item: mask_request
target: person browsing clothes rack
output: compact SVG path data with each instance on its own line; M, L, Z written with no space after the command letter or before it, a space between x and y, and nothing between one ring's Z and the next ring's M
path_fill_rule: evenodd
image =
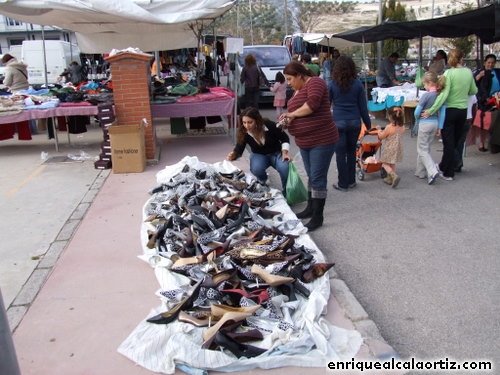
M379 67L376 77L376 82L378 87L390 87L400 85L400 83L397 79L396 75L395 66L399 58L399 54L395 52L388 57L382 60Z
M20 62L13 56L7 53L2 58L2 64L6 66L5 77L3 83L6 87L9 92L13 93L21 90L25 90L29 89L28 74L27 69L27 65L22 62Z

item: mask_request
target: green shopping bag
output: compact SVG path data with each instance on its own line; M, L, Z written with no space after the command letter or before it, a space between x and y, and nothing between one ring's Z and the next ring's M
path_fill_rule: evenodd
M415 79L415 84L417 88L424 88L424 86L422 82L423 77L425 73L424 69L422 67L418 67Z
M303 183L299 174L293 162L289 162L289 169L286 187L286 198L287 202L290 206L306 201L308 198L308 193L307 189Z

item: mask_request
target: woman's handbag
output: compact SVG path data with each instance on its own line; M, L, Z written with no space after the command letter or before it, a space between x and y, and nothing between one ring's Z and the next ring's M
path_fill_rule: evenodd
M286 186L286 198L287 202L290 206L306 201L308 198L308 193L307 189L303 183L299 174L293 162L289 162L289 169L287 181Z

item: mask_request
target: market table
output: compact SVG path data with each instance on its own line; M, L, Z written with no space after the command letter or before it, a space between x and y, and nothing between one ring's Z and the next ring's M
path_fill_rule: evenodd
M191 96L180 97L175 103L151 103L151 114L153 118L169 118L192 117L221 116L228 116L229 120L229 126L233 127L235 99L233 96L227 94L210 92Z
M16 123L24 121L71 116L92 116L97 115L98 111L97 106L93 105L74 105L70 106L61 106L44 109L27 109L17 114L0 116L0 124L7 124ZM55 121L53 121L52 125L54 133L56 152L59 152L58 135L55 126ZM70 141L69 130L68 132L68 144Z

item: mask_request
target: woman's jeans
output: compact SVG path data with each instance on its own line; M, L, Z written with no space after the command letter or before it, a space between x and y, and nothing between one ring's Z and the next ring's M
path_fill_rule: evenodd
M305 149L300 148L300 151L308 178L308 188L311 192L311 197L323 199L327 197L327 177L329 168L335 149L336 142L331 144Z
M356 166L356 147L361 128L361 120L341 120L335 122L339 132L339 140L335 146L336 159L338 174L338 186L342 188L347 188L356 182L355 178Z
M289 166L288 161L283 161L281 151L270 154L264 154L250 153L250 170L253 175L261 182L265 183L267 180L267 175L266 170L271 166L279 173L283 189L285 191L288 174Z
M456 150L460 140L464 132L467 113L467 109L447 108L445 117L444 126L441 133L443 142L443 156L439 167L445 177L454 177L454 175L456 164Z
M421 178L434 176L438 171L431 154L431 146L435 137L438 126L438 120L424 120L420 119L418 127L417 148L417 162L415 175Z

